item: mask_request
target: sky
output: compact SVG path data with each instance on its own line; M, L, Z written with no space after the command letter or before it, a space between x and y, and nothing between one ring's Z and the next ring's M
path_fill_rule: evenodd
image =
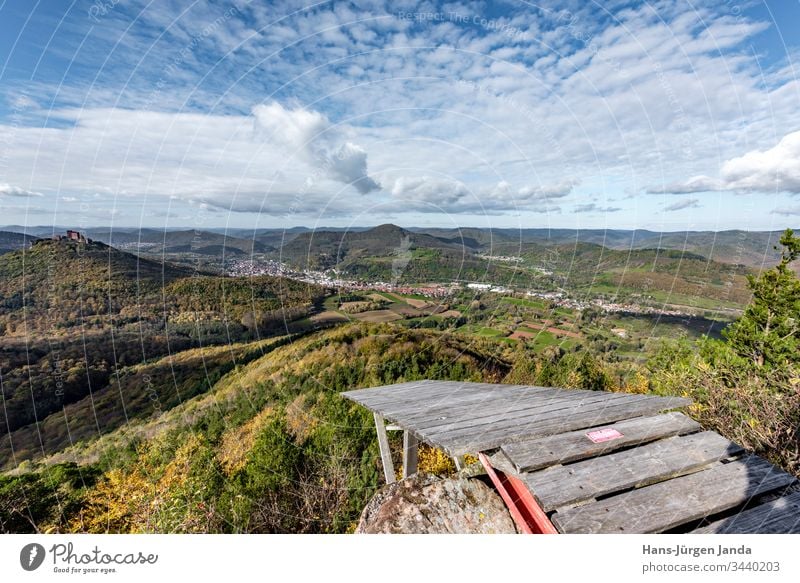
M416 2L367 0L351 2L173 2L162 0L0 0L0 223L25 225L276 228L298 226L367 226L390 222L405 226L686 230L780 229L800 223L800 1L578 1Z

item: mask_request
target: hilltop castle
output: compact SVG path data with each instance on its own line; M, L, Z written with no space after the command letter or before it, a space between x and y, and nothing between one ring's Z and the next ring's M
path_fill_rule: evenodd
M86 236L78 231L74 230L67 230L65 235L53 235L52 240L68 240L75 241L81 243L90 243L93 241L87 238Z

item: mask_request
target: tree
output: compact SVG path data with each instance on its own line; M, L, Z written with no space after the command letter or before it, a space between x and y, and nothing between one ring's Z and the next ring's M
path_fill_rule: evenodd
M724 332L731 347L741 356L750 360L757 366L778 366L800 362L800 281L788 265L800 257L800 237L796 237L791 229L786 229L779 242L783 248L781 260L777 266L764 272L758 277L748 276L748 284L753 294L753 298L741 318Z

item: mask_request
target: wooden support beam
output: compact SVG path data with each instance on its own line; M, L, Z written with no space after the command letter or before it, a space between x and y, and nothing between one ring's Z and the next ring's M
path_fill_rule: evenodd
M412 431L405 430L403 438L403 478L407 478L417 472L418 464L418 449L419 441L416 435Z
M558 534L558 530L554 526L521 480L494 468L489 458L485 453L479 452L478 457L496 489L505 503L519 531L524 534Z
M376 412L374 418L382 463L385 479L387 484L391 484L396 481L392 459L385 425L383 416Z

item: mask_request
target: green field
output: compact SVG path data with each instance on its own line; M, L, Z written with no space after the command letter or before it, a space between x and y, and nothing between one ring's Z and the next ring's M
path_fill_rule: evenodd
M519 306L532 308L537 309L547 309L548 305L544 300L532 300L519 298L509 297L502 297L501 302L507 303Z

